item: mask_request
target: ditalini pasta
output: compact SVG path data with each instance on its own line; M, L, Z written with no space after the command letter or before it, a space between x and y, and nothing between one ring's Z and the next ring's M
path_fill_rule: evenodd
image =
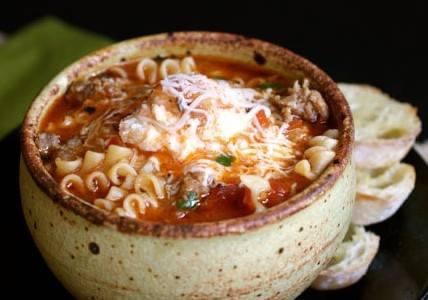
M266 69L218 59L212 57L145 57L138 60L112 66L97 74L74 81L50 109L43 120L37 140L45 166L65 192L80 198L99 209L125 217L174 223L206 222L238 217L263 211L285 201L302 190L323 173L334 158L339 138L339 131L331 127L329 107L323 97L308 80L282 76Z

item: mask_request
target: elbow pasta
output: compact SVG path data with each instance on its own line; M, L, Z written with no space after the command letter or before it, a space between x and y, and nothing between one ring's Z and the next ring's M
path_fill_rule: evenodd
M134 187L135 191L139 194L147 193L150 197L155 198L163 199L165 196L164 187L166 182L161 178L150 173L141 172L135 180Z
M148 58L143 58L138 64L136 69L136 73L140 80L147 82L150 84L154 84L157 80L157 69L158 67L156 62L152 59Z
M117 163L111 167L107 174L113 184L118 185L122 184L121 183L121 177L125 177L129 175L136 176L137 176L137 172L135 170L129 163L125 162L122 161Z
M60 187L66 192L73 195L77 192L82 195L86 192L97 193L100 191L106 192L105 198L96 198L93 204L97 207L109 211L115 211L122 216L135 217L139 214L144 214L148 206L154 207L158 207L158 203L156 199L163 199L165 196L165 179L154 174L160 170L160 162L157 157L151 156L145 160L143 166L135 163L136 156L135 149L114 145L110 145L105 153L100 153L88 150L84 155L84 158L78 158L72 161L67 161L60 158L56 158L57 173L65 176L61 181ZM135 168L140 168L139 173Z
M83 180L79 175L73 174L69 174L62 179L60 184L61 188L67 193L72 194L74 193L69 189L72 188L77 190L80 192L84 190L85 189Z
M192 73L196 68L196 64L193 58L194 57L189 56L182 59L180 65L182 74L183 73Z
M90 150L86 152L84 157L83 160L81 171L83 173L87 173L95 169L104 160L105 156L103 153L94 152Z
M110 145L107 150L105 157L104 167L108 169L116 163L122 160L126 160L130 158L132 156L133 152L132 150L128 148L115 145Z
M117 201L124 198L127 194L128 193L124 190L115 186L112 186L109 191L105 198L106 200L113 201Z
M95 171L86 176L85 183L85 184L88 190L92 192L96 192L100 188L103 190L107 190L110 185L110 181L104 173L100 171Z
M74 172L80 167L82 163L82 159L81 158L77 158L76 160L69 161L61 159L62 158L57 157L55 160L56 170L58 175L60 176L64 176Z
M164 79L169 75L175 74L180 72L180 65L178 60L174 59L165 59L161 64L159 68L159 72L161 80L162 79Z
M144 165L142 169L145 173L152 173L160 171L160 162L158 158L154 156L150 156L148 160Z
M120 187L123 189L127 190L131 190L134 186L134 184L136 176L132 175L133 174L128 174L123 181Z
M338 130L335 129L331 130L327 130L323 135L314 137L308 142L311 147L304 152L304 159L300 161L296 164L294 169L296 173L309 179L313 180L321 174L332 160L335 156L335 149L337 145L338 141Z
M142 59L138 64L136 68L136 74L139 79L150 84L156 83L159 79L163 79L170 75L178 73L193 73L196 69L196 64L193 57L189 56L182 59L181 61L177 59L166 59L161 62L160 67L153 59L147 58Z
M123 207L115 209L120 216L125 216L135 218L140 214L144 214L147 207L150 206L157 207L157 202L151 198L146 194L140 194L132 193L125 198L123 202Z

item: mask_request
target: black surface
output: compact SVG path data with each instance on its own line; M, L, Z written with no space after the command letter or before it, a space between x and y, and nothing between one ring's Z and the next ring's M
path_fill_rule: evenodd
M87 3L56 1L33 1L20 5L10 2L1 4L0 15L0 30L11 34L31 21L48 14L57 16L75 25L104 34L118 40L152 33L185 30L207 30L233 32L263 39L286 47L308 58L322 68L336 81L365 82L379 87L399 99L410 102L419 108L419 114L422 120L428 120L427 87L428 45L425 41L428 36L426 10L423 6L409 2L376 7L374 2L368 5L358 2L344 2L339 6L326 7L325 1L315 3L292 4L264 1L247 3L233 8L231 0L226 4L218 2L176 2L171 6L162 3L157 7L148 6L147 0L139 4L120 2ZM428 289L428 168L413 151L406 160L416 166L417 175L416 189L402 208L394 217L383 223L369 228L381 236L380 251L366 276L357 284L344 290L329 292L306 291L300 299L419 299ZM10 191L9 197L2 196L2 231L6 238L1 242L2 274L8 274L2 281L2 291L6 293L13 292L16 299L28 295L37 298L65 299L70 298L46 267L31 239L22 218L17 184L19 151L18 134L16 130L0 142L0 149L2 156L2 191ZM428 122L424 122L424 131L419 140L427 138Z
M350 82L365 82L377 86L398 98L418 105L421 109L420 114L423 120L428 120L426 81L428 66L428 21L426 4L409 1L389 1L385 4L378 4L375 0L366 5L360 1L343 1L339 4L329 5L324 1L249 1L240 5L234 1L203 1L197 2L173 1L135 1L131 3L124 1L82 2L75 1L27 1L21 5L15 5L21 1L3 1L0 8L0 31L12 33L35 19L49 14L56 16L70 23L105 35L117 40L155 33L185 30L205 30L231 32L258 38L286 47L306 57L324 70L335 80ZM428 122L424 122L424 132L428 131Z

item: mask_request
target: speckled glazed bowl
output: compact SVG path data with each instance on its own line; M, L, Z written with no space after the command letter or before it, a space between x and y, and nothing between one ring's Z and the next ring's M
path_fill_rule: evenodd
M28 112L22 128L22 156L20 181L23 211L34 240L50 268L71 294L78 298L97 299L286 299L295 297L305 289L327 263L342 240L349 224L355 191L355 179L351 156L353 140L353 122L348 105L334 82L313 64L285 49L265 42L230 34L198 32L157 35L139 38L119 43L82 58L55 77L35 100ZM69 83L77 77L95 72L112 64L141 57L172 54L183 55L188 51L197 55L213 55L252 64L258 64L282 73L292 72L310 79L327 100L340 133L336 158L322 176L301 193L284 203L261 213L225 221L184 225L168 225L159 223L138 221L102 211L78 199L65 194L43 166L35 141L40 121L55 98L64 93Z

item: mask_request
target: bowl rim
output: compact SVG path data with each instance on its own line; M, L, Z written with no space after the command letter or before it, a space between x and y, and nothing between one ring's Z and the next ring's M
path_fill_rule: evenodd
M122 232L150 236L170 238L197 238L239 234L277 222L298 212L315 202L318 196L331 189L351 162L352 150L354 139L354 130L352 116L348 103L334 81L325 73L311 62L287 49L267 42L234 34L227 33L196 31L155 34L123 41L98 50L83 57L72 64L56 76L52 80L35 99L26 114L21 130L21 146L22 158L31 176L38 186L51 200L94 224L112 227ZM170 224L157 221L147 221L121 217L115 213L102 210L76 197L70 195L61 190L59 185L47 171L43 164L35 141L41 116L47 106L51 105L58 96L59 86L55 84L61 77L70 73L87 69L117 54L115 51L130 45L141 47L158 47L178 44L188 45L194 43L206 46L213 45L217 47L245 47L253 51L256 63L263 64L272 57L278 60L288 68L292 67L302 72L317 84L319 90L327 100L335 122L340 132L339 141L336 151L336 157L323 174L302 191L284 202L265 211L242 217L217 221L186 224ZM41 95L48 95L45 100Z

